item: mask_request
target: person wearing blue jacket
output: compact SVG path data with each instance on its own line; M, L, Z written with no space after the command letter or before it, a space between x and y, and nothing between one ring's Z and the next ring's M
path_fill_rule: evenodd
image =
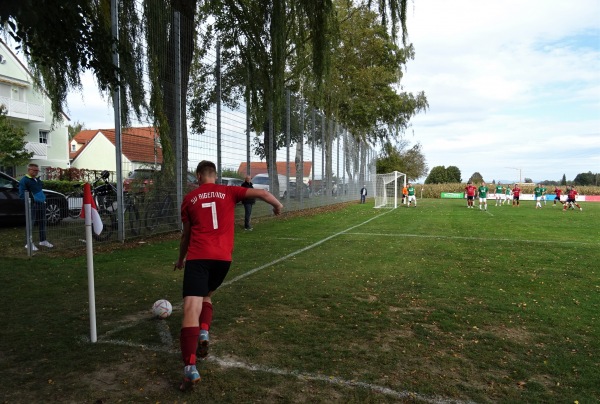
M39 228L39 245L49 248L54 246L46 240L46 198L43 189L43 181L38 178L39 168L37 164L32 163L28 165L28 172L19 182L19 196L21 199L25 199L25 191L29 191L31 199L31 208L32 228L37 224ZM37 251L38 249L32 242L32 251ZM28 248L27 243L24 248Z

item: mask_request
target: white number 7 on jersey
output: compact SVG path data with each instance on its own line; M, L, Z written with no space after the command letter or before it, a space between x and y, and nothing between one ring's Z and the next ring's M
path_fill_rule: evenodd
M218 223L216 207L216 203L215 202L212 202L208 203L202 203L202 208L211 208L212 217L213 225L213 229L218 229Z

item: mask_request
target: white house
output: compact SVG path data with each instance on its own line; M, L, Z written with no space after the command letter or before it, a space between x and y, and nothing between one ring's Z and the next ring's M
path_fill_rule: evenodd
M116 171L116 145L114 129L95 129L93 130L82 130L70 142L70 150L71 166L79 169ZM162 162L162 151L155 128L149 127L138 127L136 128L122 128L122 170L125 175L136 168L153 168L158 169Z
M26 150L34 153L30 162L40 165L40 177L44 177L45 168L50 167L66 168L70 167L68 147L68 125L69 119L65 114L61 114L62 120L53 124L52 119L51 103L46 93L35 88L32 74L6 44L0 38L0 104L5 107L9 121L14 125L22 127L27 134L26 139ZM26 165L15 167L2 167L2 169L13 176L18 178L26 173Z

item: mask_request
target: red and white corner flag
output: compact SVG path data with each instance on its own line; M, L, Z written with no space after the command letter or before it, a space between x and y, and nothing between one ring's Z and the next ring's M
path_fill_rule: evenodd
M82 209L80 215L81 218L85 218L85 206L90 204L91 222L95 234L98 235L103 231L103 225L94 200L91 191L91 187L89 183L84 184L83 200Z

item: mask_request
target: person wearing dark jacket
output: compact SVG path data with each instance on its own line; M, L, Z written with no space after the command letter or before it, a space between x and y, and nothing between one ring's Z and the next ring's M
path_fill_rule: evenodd
M253 205L255 204L255 199L249 198L241 200L245 210L244 225L245 230L250 231L254 230L250 223ZM253 184L252 184L250 176L246 176L244 181L240 186L247 188L253 188Z
M38 178L39 170L39 165L32 163L28 165L28 172L19 182L19 197L24 200L25 196L25 191L29 192L31 200L31 209L32 227L37 224L39 228L39 245L52 249L53 245L46 239L46 208L45 195L43 191L43 184L42 180ZM31 245L32 251L37 251L38 249L32 242ZM28 239L25 248L28 248L29 242Z

